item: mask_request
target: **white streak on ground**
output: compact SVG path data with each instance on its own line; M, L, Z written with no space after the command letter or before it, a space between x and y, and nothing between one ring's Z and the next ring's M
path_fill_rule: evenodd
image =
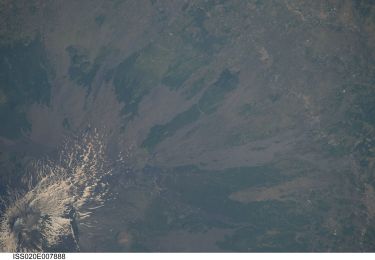
M95 130L74 141L68 141L61 150L59 161L46 160L35 163L36 172L33 178L30 177L27 191L21 194L16 192L9 196L0 220L0 247L2 251L10 252L21 251L42 251L55 246L62 242L64 238L69 237L77 243L69 212L74 209L77 221L82 225L90 226L87 220L94 210L104 205L107 188L105 177L111 174L111 169L107 166L105 158L105 147L102 136L101 137Z

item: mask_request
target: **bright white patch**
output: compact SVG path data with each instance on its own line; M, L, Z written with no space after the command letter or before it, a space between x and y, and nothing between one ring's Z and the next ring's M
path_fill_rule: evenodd
M111 170L107 166L105 158L105 148L102 137L95 130L94 133L85 134L81 139L67 142L60 153L60 160L56 162L51 160L37 162L35 165L37 180L30 178L27 191L21 194L13 194L7 203L4 211L0 220L0 248L5 252L24 251L41 251L50 249L55 247L65 239L69 239L78 247L77 239L72 221L79 221L83 225L94 209L103 205L107 191L106 177L111 174ZM74 211L74 217L71 216Z

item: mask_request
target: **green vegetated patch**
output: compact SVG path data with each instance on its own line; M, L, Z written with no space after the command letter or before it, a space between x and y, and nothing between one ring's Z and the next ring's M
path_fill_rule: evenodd
M144 96L154 87L162 84L174 90L179 89L188 78L197 70L206 64L210 57L196 49L188 43L183 41L178 37L169 37L168 35L155 42L132 54L116 67L113 77L113 82L119 100L124 103L124 113L133 116L137 113L138 105Z
M159 143L168 137L172 136L180 129L185 126L194 122L199 118L200 114L197 106L193 105L191 108L175 116L172 120L167 123L163 125L156 125L152 127L149 134L142 144L143 147L151 148L152 149Z
M31 126L27 119L25 113L27 106L35 102L39 103L48 104L50 97L50 91L51 87L48 78L48 64L43 45L40 40L37 38L30 42L25 42L21 41L6 45L0 46L0 55L2 58L0 62L0 118L1 124L0 131L0 135L9 138L16 138L20 136L23 131L31 130Z
M353 7L356 9L359 14L359 18L363 19L367 19L367 18L371 17L371 16L374 12L374 10L373 5L371 1L357 1L353 3Z
M161 83L173 90L177 90L183 86L185 81L190 78L193 73L210 62L212 55L197 48L190 42L183 39L183 37L177 35L171 42L175 44L173 45L170 43L163 43L163 46L169 49L173 54L173 58L170 63L166 72L163 76Z
M240 132L231 133L226 137L225 144L229 146L240 146L250 142L254 140L260 140L271 136L279 132L278 128L272 129L272 127L267 126L263 128L262 126L256 125L258 126L254 126L250 129L245 129Z
M69 76L71 80L76 82L76 83L85 87L88 87L88 91L91 91L91 86L96 75L105 57L109 52L106 48L102 48L99 52L98 56L93 60L95 61L90 61L90 58L88 50L82 47L78 46L70 45L66 49L70 58L70 65L68 71Z
M204 78L200 78L194 81L183 93L188 101L190 99L192 98L196 95L204 88L206 83L206 79L203 77Z
M207 114L214 112L219 105L223 100L225 98L226 94L232 91L237 87L239 82L238 75L232 72L227 69L225 69L220 75L218 80L207 89L202 96L198 102L198 105L201 111Z
M172 38L168 43L168 39L152 44L133 54L117 67L114 82L121 92L128 92L130 97L133 94L126 88L135 88L134 86L126 87L126 85L134 84L138 84L138 87L144 90L139 92L145 93L152 87L161 83L174 90L179 89L183 84L194 72L207 63L209 57L204 53L198 51L188 44L177 38ZM125 97L123 101L128 103L129 99Z
M254 110L254 105L250 103L246 103L248 104L244 104L240 109L239 114L240 115L245 117L251 115Z
M69 130L71 129L71 125L70 120L66 117L65 117L62 122L62 125L64 129Z
M195 71L207 63L207 59L206 55L194 52L190 54L188 51L182 53L175 62L169 67L167 72L163 78L161 82L171 89L176 89L180 88L183 84Z
M95 22L98 26L102 26L106 19L107 18L103 15L99 15L95 17Z
M198 102L198 104L195 104L185 111L175 116L172 120L165 124L161 125L156 125L152 127L146 139L143 141L142 146L149 149L152 149L158 144L167 138L174 135L177 131L186 126L198 120L202 112L209 114L215 111L219 104L224 99L226 94L235 89L238 84L238 75L231 72L226 68L220 75L217 81L210 86L208 88L204 93Z
M139 103L142 99L151 89L159 84L162 77L167 70L174 57L174 53L167 48L165 48L156 44L152 44L132 54L116 67L113 78L113 82L118 99L124 103L124 108L123 110L126 115L133 115L137 113Z

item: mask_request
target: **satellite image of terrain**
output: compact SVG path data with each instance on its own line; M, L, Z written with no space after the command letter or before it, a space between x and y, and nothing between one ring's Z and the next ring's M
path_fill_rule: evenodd
M247 252L375 252L375 1L365 0L294 1L284 0L0 0L0 252L7 252Z

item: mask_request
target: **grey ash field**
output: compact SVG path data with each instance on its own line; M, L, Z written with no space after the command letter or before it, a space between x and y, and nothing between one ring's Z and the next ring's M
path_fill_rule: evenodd
M36 248L32 243L26 244L30 250L137 252L170 252L225 251L246 252L375 251L375 1L292 1L210 0L202 1L116 0L109 1L85 0L44 1L40 0L0 0L0 196L5 199L11 191L24 190L19 179L30 173L30 164L35 161L56 157L61 146L67 138L78 135L90 126L103 134L107 146L105 153L110 160L123 154L123 164L108 179L108 198L104 205L94 210L88 226L77 218L74 224L78 246L70 246L69 241L62 239L57 247ZM0 215L4 216L8 205L0 206Z

